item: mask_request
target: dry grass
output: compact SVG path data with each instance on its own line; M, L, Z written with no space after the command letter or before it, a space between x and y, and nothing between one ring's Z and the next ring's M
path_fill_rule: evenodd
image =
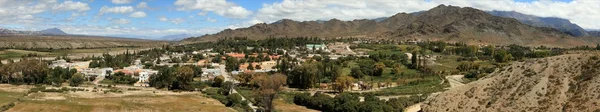
M147 95L142 95L138 96L115 97L105 98L76 98L70 97L64 100L24 100L8 111L22 111L29 112L46 111L53 112L57 111L66 112L86 112L90 111L97 112L130 111L164 111L166 112L177 111L222 112L235 111L226 107L218 101L197 95L161 95L157 96Z
M275 109L281 112L319 112L319 111L311 109L309 109L303 106L287 103L283 100L282 99L278 99L274 101Z

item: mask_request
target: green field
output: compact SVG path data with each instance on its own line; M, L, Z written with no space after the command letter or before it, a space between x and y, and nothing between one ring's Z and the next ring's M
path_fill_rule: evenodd
M0 91L0 106L5 105L9 103L11 103L18 100L18 99L23 97L23 93L11 92Z

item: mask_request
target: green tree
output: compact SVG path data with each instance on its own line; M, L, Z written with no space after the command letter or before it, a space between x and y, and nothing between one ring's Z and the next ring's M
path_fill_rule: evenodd
M360 79L364 77L364 73L362 72L360 68L352 68L351 71L351 76L355 78Z
M295 87L304 89L313 88L316 83L318 82L318 77L316 76L320 73L318 73L317 62L308 62L306 63L294 68L288 75L288 82L290 85L290 87Z
M69 80L69 85L72 86L80 86L78 85L83 84L84 80L84 78L83 74L79 73L77 73L74 75Z
M507 52L508 51L502 50L498 50L494 56L494 58L496 61L497 62L502 63L510 61L513 58L512 55Z
M193 80L194 75L194 71L191 67L187 66L183 66L178 68L177 68L175 72L176 76L175 74L176 80L172 83L171 88L171 89L188 90L193 90L192 86L191 88L191 83Z
M342 93L344 90L349 89L350 89L352 84L354 83L355 79L349 76L344 75L344 76L337 77L336 81L335 79L334 89L340 93Z
M373 75L376 76L382 76L383 74L383 72L386 67L384 63L383 62L379 62L375 64L374 67L375 68L374 73Z
M225 77L221 75L219 76L218 76L213 79L213 83L212 86L215 87L221 87L225 80Z
M235 71L239 70L239 64L240 64L236 58L232 57L227 57L226 60L226 69L228 72Z
M411 68L414 69L418 68L419 67L418 56L417 52L412 52L411 63Z

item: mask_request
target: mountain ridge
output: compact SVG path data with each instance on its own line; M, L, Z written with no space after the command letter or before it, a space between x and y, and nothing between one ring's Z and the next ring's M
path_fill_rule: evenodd
M514 11L486 11L491 15L509 18L513 18L518 20L525 24L538 27L549 27L557 29L572 36L580 37L581 36L588 36L588 34L586 30L576 24L573 23L566 19L559 18L555 17L540 17L532 15L525 14Z
M318 37L323 38L352 37L370 39L415 40L438 40L450 42L458 42L472 44L484 44L501 45L516 44L530 46L552 46L563 47L585 45L590 45L598 40L588 40L573 38L573 37L553 28L539 27L532 26L522 23L518 19L494 16L484 11L469 7L461 7L440 5L427 11L423 11L412 13L398 13L390 17L383 19L357 19L349 21L342 21L337 19L333 19L326 21L304 21L300 22L287 19L283 19L269 24L261 23L245 28L231 29L227 29L217 33L193 38L187 38L182 41L183 44L190 43L219 40L228 37L247 37L250 39L263 39L271 37L283 38L288 37Z

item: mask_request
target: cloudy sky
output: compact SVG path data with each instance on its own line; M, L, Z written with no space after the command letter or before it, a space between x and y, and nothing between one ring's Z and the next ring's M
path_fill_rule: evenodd
M152 37L185 33L196 35L215 33L224 29L246 27L263 22L270 23L285 18L299 21L316 20L328 20L334 18L343 20L362 19L370 19L390 16L400 12L413 12L427 10L441 4L465 7L472 7L484 10L516 11L527 14L545 17L558 17L568 19L586 29L600 29L600 4L600 0L467 0L0 0L0 28L5 28L19 30L40 30L50 28L59 28L68 33L73 34L100 35L132 35Z

